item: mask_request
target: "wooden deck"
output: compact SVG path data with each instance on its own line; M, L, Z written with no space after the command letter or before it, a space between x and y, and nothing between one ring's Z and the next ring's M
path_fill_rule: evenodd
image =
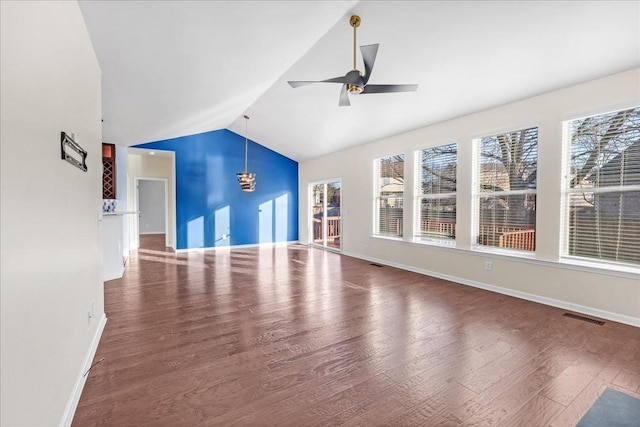
M90 373L74 419L74 426L328 426L332 425L365 426L471 426L574 426L607 385L638 397L640 390L640 329L608 321L601 326L561 316L565 311L393 268L377 266L338 254L297 245L283 247L238 249L182 254L166 253L162 247L145 246L131 256L124 278L105 283L105 309L109 319L95 358L105 358Z

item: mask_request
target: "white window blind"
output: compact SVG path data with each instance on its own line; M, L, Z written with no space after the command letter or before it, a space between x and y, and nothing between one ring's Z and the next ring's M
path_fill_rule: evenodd
M536 220L537 157L538 153L538 128L531 128L482 138L479 145L478 168L478 183L476 205L478 216L477 245L525 251L535 251Z
M377 169L375 214L376 222L376 227L375 234L383 236L398 237L402 237L403 233L403 205L404 183L404 154L400 154L376 159Z
M566 195L567 217L565 235L565 255L595 259L610 262L640 264L640 107L569 121L569 151Z
M434 241L441 243L450 243L455 241L456 229L456 199L457 143L450 144L421 150L419 154L418 181L420 185L416 205L417 213L416 217L419 222L414 228L416 239Z

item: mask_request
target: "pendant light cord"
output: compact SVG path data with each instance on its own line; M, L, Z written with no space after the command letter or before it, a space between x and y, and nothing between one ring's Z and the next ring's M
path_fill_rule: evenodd
M245 170L244 168L245 174L248 170L248 141L247 132L249 116L245 115L244 114L245 122Z

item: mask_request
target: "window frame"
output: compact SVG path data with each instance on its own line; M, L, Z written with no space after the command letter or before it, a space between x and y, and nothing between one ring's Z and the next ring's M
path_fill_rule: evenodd
M561 122L562 126L562 169L560 229L560 262L579 266L620 271L640 272L640 263L623 262L609 259L569 254L570 240L571 197L575 194L588 193L601 194L625 192L640 191L640 184L634 185L608 186L588 188L580 187L571 188L572 172L572 124L576 121L611 114L630 109L640 109L639 104L620 106L612 110L601 110L591 111L587 114L567 118Z
M537 183L535 188L531 189L486 192L481 191L482 155L482 141L487 138L498 137L496 136L535 129L536 133L536 174L539 169L540 135L540 125L530 123L499 130L492 131L472 139L473 149L472 163L473 169L472 205L471 238L471 249L476 251L535 259L537 247L537 223L538 219L537 212L538 192ZM484 198L525 195L530 194L535 195L535 218L534 249L530 250L481 244L480 241L481 236L480 229L481 199Z
M374 161L373 212L373 229L372 233L374 237L384 238L398 240L403 240L404 236L403 227L404 229L404 218L405 212L404 208L405 192L406 188L405 183L405 169L406 156L404 152L400 152L400 153L382 156L375 158ZM381 187L382 171L381 166L383 160L392 158L397 156L402 156L403 165L402 176L402 195L400 198L402 206L402 220L400 226L396 234L388 233L381 233L380 228L380 222L381 218L380 213L380 202L383 200L398 199L398 196L385 195L385 196L381 195Z
M432 244L437 246L456 247L457 211L458 196L457 185L457 170L459 154L459 141L450 142L422 148L414 152L415 165L414 168L414 213L413 236L413 241L420 244ZM447 147L454 146L455 154L456 180L456 191L444 193L423 193L423 179L422 166L424 161L423 158L425 151ZM455 217L453 222L454 232L454 237L438 237L426 235L421 235L422 209L422 204L423 200L453 199L456 207Z

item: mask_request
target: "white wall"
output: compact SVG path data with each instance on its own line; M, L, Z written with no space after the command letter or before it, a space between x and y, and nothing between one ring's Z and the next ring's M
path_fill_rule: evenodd
M484 287L619 320L640 326L640 274L613 274L604 270L572 268L560 262L560 226L562 166L562 121L640 104L640 69L623 73L434 125L305 162L300 163L300 242L308 242L308 183L328 178L342 178L343 228L343 253L453 279L459 282ZM492 255L471 250L472 139L502 131L517 130L528 126L539 126L539 143L537 217L538 228L536 260L528 260ZM372 236L373 224L373 159L405 152L405 186L405 218L410 218L414 203L410 196L413 185L413 153L418 149L458 141L458 168L457 249L449 249L410 242L410 237L397 241ZM484 259L493 261L493 271L484 271ZM411 221L405 220L405 236L410 236Z
M136 178L165 178L168 182L168 217L167 244L175 249L175 232L176 228L175 211L175 160L173 152L163 152L153 156L146 154L136 154L142 151L134 149L130 149L127 159L128 193L128 206L133 209L138 209L136 205L136 190L135 188ZM128 215L129 220L130 240L132 248L138 248L138 219L136 215Z
M70 1L55 2L3 1L0 3L1 79L0 133L1 233L1 288L0 424L4 426L52 426L67 421L73 410L73 401L81 389L83 371L104 323L101 232L99 218L101 207L101 73L78 4ZM77 142L88 152L88 172L84 172L60 159L60 131L75 133ZM94 318L87 318L94 300Z
M138 182L138 206L140 214L139 219L139 234L150 234L165 233L165 208L165 180L159 180L139 179Z
M116 145L116 189L117 211L128 211L128 202L127 165L127 147L120 146ZM128 221L123 220L123 256L128 257L129 255L129 236Z

